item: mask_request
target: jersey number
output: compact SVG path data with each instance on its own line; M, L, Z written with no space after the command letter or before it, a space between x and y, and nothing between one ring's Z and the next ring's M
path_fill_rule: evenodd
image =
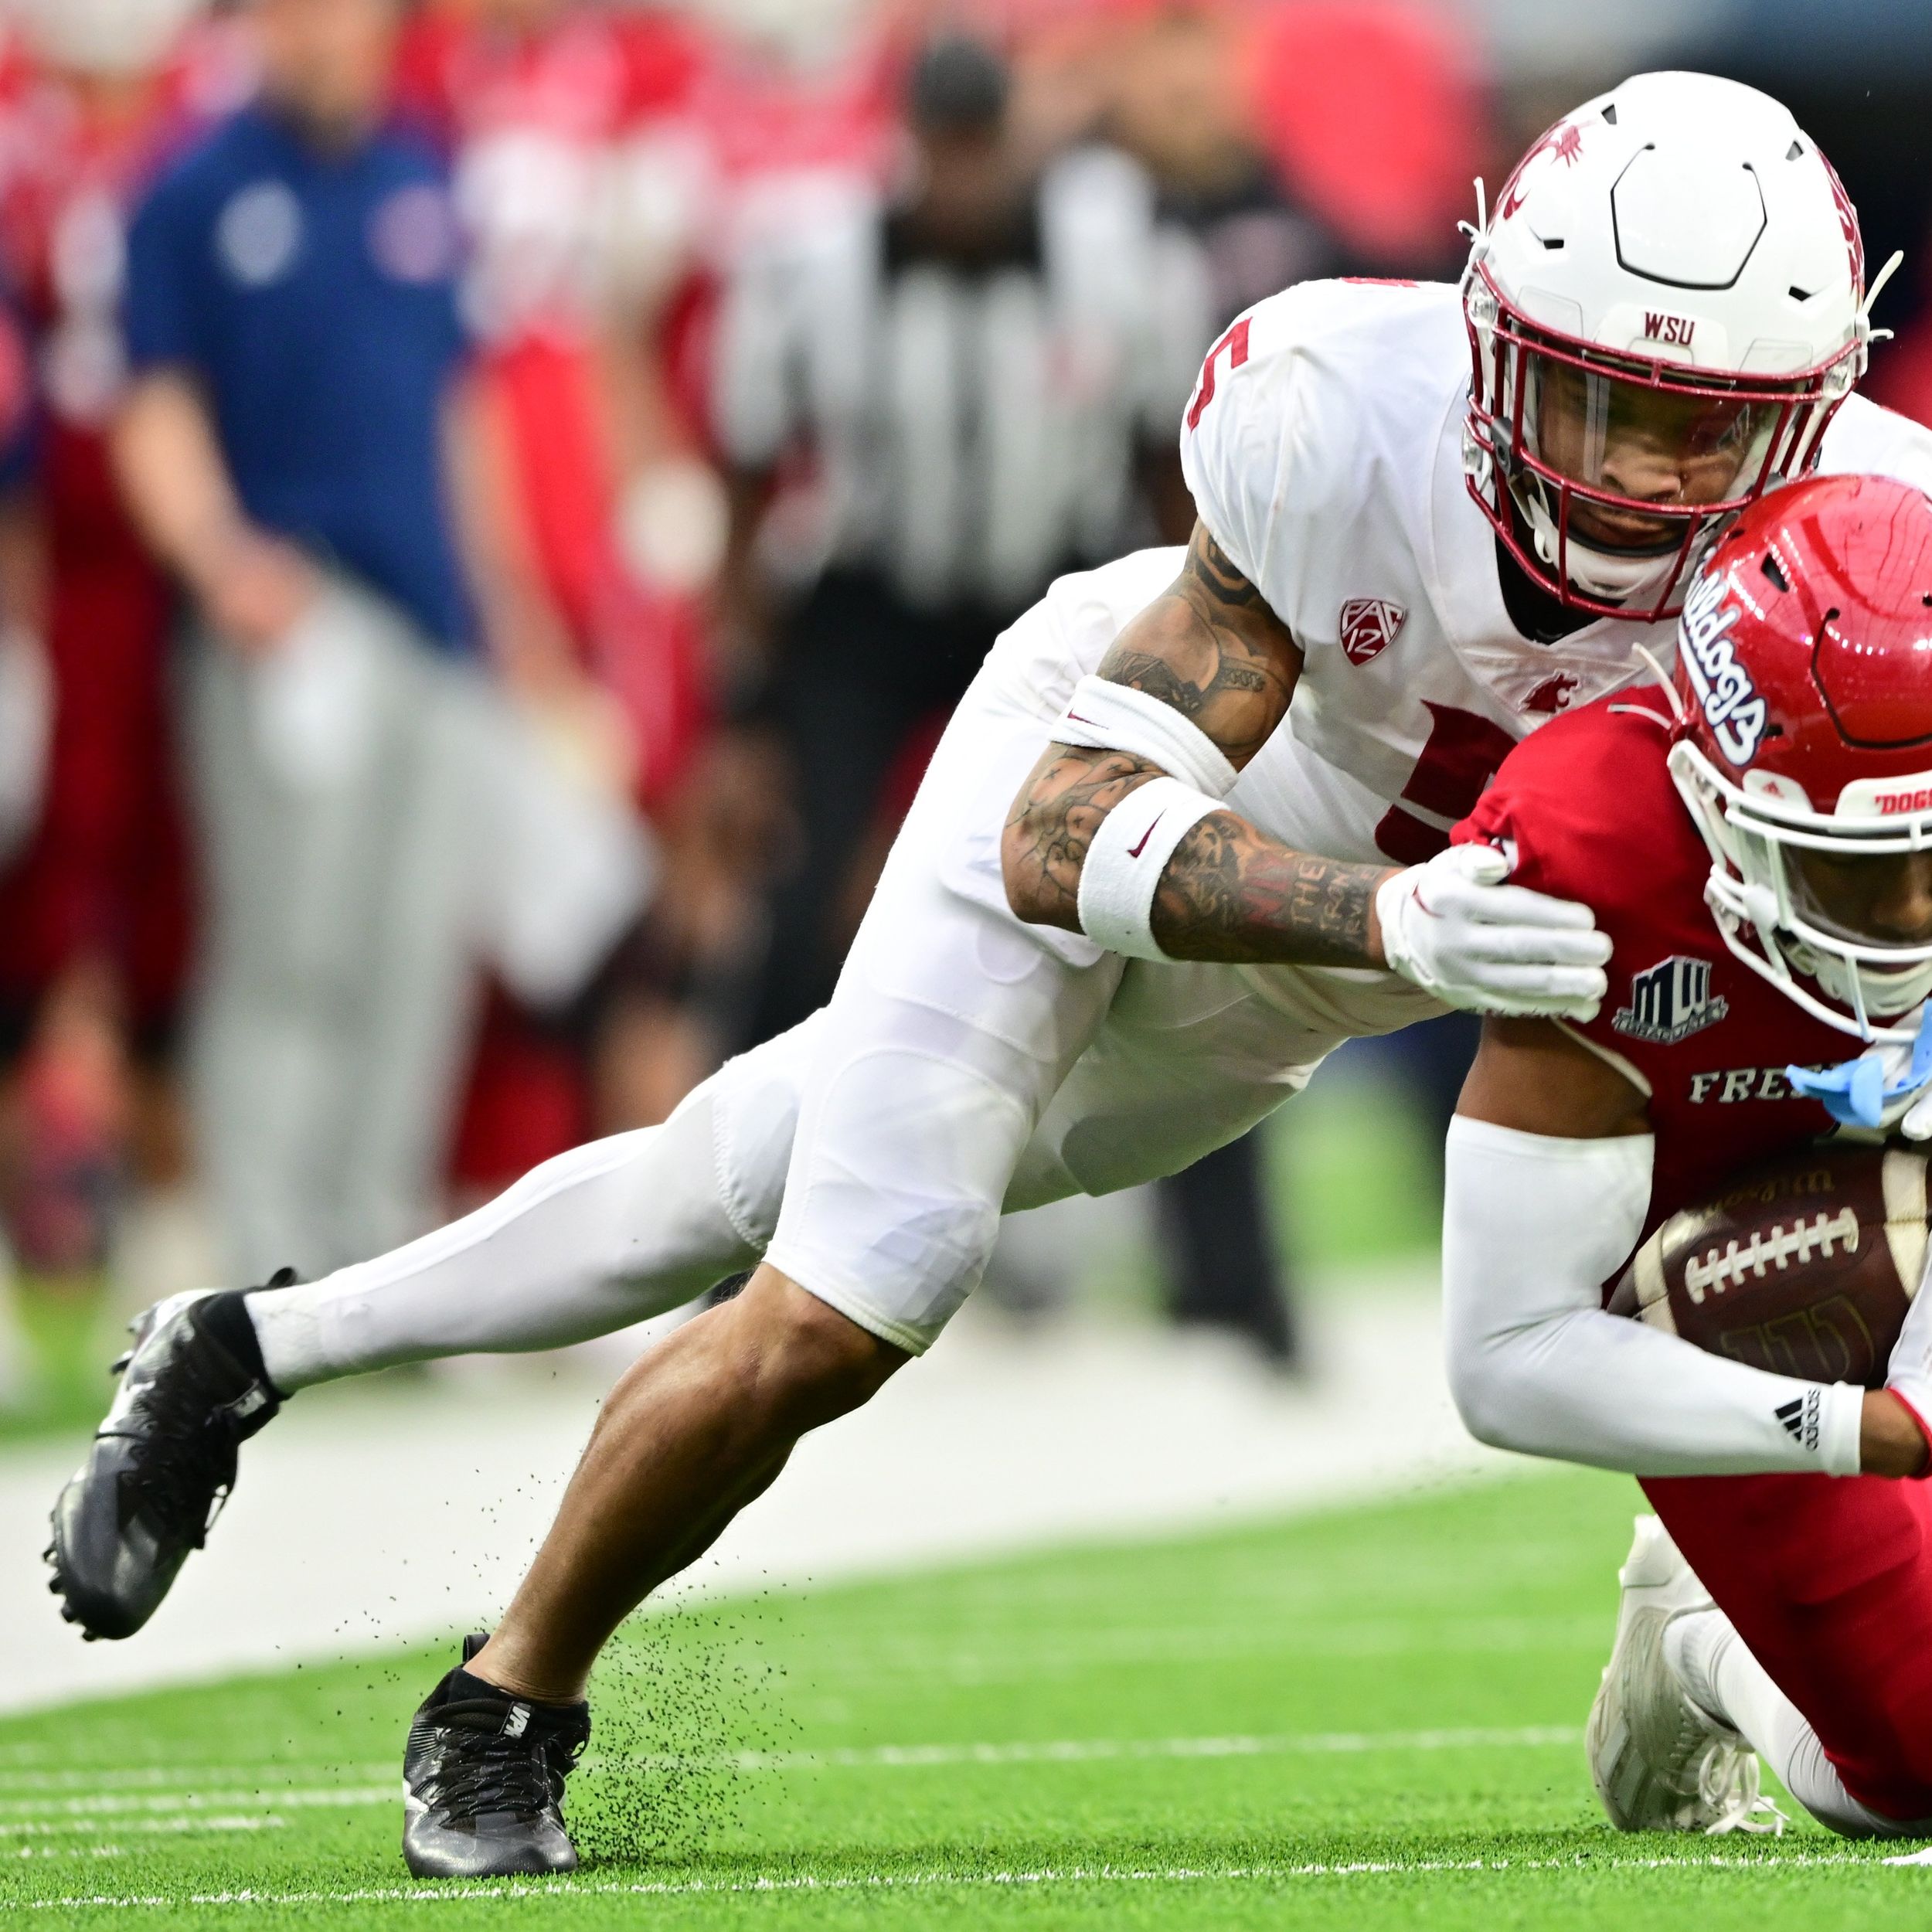
M1401 802L1391 806L1376 828L1376 842L1383 853L1403 864L1419 864L1448 846L1448 828L1471 811L1515 740L1487 718L1424 700L1433 720L1429 737L1400 798L1416 811L1406 810Z
M1244 366L1249 357L1250 318L1245 317L1235 322L1210 350L1204 362L1197 389L1185 415L1186 427L1191 431L1197 427L1202 414L1216 393L1216 360L1226 349L1230 372Z

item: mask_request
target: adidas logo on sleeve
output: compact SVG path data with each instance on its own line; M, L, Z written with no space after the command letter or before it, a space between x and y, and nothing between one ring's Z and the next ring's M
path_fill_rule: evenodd
M1818 1451L1822 1396L1821 1390L1813 1387L1803 1396L1778 1406L1774 1413L1786 1432L1811 1453Z

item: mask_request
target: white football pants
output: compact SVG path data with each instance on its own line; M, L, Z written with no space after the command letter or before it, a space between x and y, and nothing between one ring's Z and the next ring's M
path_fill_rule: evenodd
M1005 901L999 837L1011 802L1045 743L1048 719L984 672L951 723L890 857L832 1002L806 1023L721 1068L662 1125L581 1148L543 1165L478 1213L383 1257L252 1301L271 1375L283 1388L396 1362L471 1351L533 1349L580 1341L679 1305L760 1257L864 1328L914 1353L927 1347L981 1276L1002 1213L1083 1192L1100 1195L1175 1172L1244 1132L1300 1087L1342 1038L1387 1031L1441 1009L1389 974L1124 961L1078 935L1021 923Z

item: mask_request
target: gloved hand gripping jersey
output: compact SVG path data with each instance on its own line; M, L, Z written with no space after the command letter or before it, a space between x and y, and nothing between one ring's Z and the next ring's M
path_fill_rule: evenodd
M1509 857L1495 846L1473 844L1452 847L1385 880L1376 894L1384 952L1390 968L1451 1006L1498 1015L1556 1016L1585 1022L1595 1017L1607 990L1611 940L1597 928L1588 906L1503 883L1511 869Z

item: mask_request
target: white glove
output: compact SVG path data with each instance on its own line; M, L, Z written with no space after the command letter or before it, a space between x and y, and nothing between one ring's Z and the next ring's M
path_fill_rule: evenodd
M1378 889L1376 901L1385 954L1391 968L1449 1005L1497 1015L1560 1017L1586 1022L1596 1016L1605 993L1611 940L1597 929L1589 907L1502 883L1511 868L1503 852L1486 844L1451 846L1422 865L1396 873Z
M1915 1141L1932 1141L1932 1087L1921 1087L1910 1097L1897 1123L1898 1130L1906 1139Z

